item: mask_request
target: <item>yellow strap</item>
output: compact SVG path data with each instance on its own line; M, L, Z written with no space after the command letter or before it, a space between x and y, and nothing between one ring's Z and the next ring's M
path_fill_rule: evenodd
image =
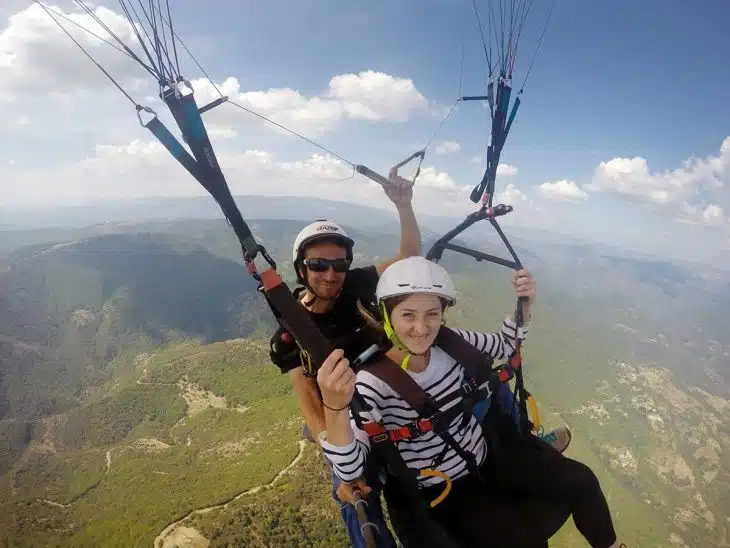
M431 469L422 469L418 472L420 476L440 477L445 480L446 486L443 492L435 499L430 503L430 507L434 507L444 500L449 493L451 489L452 485L452 481L450 477L443 472L437 470Z
M400 366L403 370L407 369L408 362L410 358L410 352L406 346L401 342L392 326L385 304L381 301L381 309L383 317L383 328L388 338L396 348L406 353L406 357L401 361Z
M533 424L533 432L537 432L541 426L537 405L534 397L530 394L528 397L527 402L530 417Z
M312 365L312 361L311 354L307 351L303 349L300 349L300 358L304 371L305 376L310 377L314 377L314 369Z

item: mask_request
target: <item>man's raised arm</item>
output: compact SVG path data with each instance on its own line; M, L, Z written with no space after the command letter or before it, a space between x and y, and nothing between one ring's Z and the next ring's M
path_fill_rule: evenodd
M398 212L401 228L401 237L397 256L375 265L379 275L391 264L401 259L421 254L421 234L412 205L413 189L413 183L404 178L397 175L397 170L391 170L389 179L392 183L384 189L387 196L394 204Z

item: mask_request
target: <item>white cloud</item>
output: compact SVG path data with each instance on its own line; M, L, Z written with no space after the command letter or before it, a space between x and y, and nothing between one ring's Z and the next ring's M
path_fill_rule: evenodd
M518 171L516 167L508 164L500 163L497 168L497 173L496 171L497 176L512 176L516 175Z
M354 171L342 162L329 156L318 154L313 154L310 158L304 161L287 162L279 164L279 168L295 176L323 182L336 182L352 176Z
M234 138L239 136L239 131L228 127L221 126L214 124L206 124L206 128L208 133L211 138L230 139Z
M647 160L641 157L625 158L616 158L599 164L590 184L583 186L586 190L612 193L669 210L680 219L715 226L727 223L725 213L730 207L730 135L721 144L719 155L702 158L692 157L683 162L682 167L652 174Z
M581 190L574 182L566 180L561 180L559 181L542 183L539 187L539 189L542 195L550 199L573 202L587 199L588 195L585 191Z
M421 168L420 176L416 180L416 186L428 187L430 188L447 191L452 191L457 190L457 185L451 177L445 172L438 172L434 167L428 166L430 167Z
M526 195L513 184L509 183L495 198L495 203L502 203L515 206L519 204L526 204L530 203Z
M228 97L231 102L238 104L294 131L313 137L332 131L345 119L373 122L400 122L406 120L411 113L419 111L425 104L425 99L409 80L371 71L354 74L337 75L330 80L329 89L319 96L308 97L291 88L274 88L266 90L242 91L237 77L230 77L219 83L213 84L204 78L191 81L197 103L202 105L217 99L221 94ZM231 116L232 106L219 107L205 114L206 122L212 121L221 126L234 124L243 125L258 124L282 133L288 133L247 112L240 112L240 116Z
M145 196L179 196L207 195L200 184L178 164L164 148L155 141L135 140L123 145L99 145L89 158L59 166L53 170L16 168L5 173L0 200L6 206L88 204L101 200L124 199ZM270 151L251 149L240 152L220 152L218 157L228 184L234 194L313 196L358 203L392 210L392 205L379 185L353 172L350 166L333 157L317 154L301 159L282 159ZM414 190L414 205L419 213L460 215L474 208L462 191L470 188L457 185L449 174L430 167L422 168Z
M310 135L317 135L333 129L343 116L343 105L337 101L316 97L308 98L291 89L271 89L266 91L255 91L240 93L237 97L233 97L238 103L295 131L306 132Z
M327 96L336 98L341 105L344 111L350 118L374 121L384 120L395 121L406 121L413 110L425 110L427 106L426 99L410 79L394 77L385 73L369 70L355 74L344 74L333 77L330 81Z
M14 101L20 96L39 93L45 97L86 92L108 87L111 83L69 38L39 5L33 4L8 18L8 25L0 34L0 101ZM58 19L73 37L117 80L127 87L137 88L143 80L149 80L146 72L137 64L79 27L83 27L103 38L110 40L110 36L89 14L66 12L59 8L52 8L80 26ZM125 44L135 51L140 51L138 42L126 18L104 7L97 7L93 11Z
M81 203L102 199L122 199L143 196L184 196L204 194L204 190L172 157L158 142L136 140L124 145L98 145L94 155L79 161L59 166L52 172L41 169L17 170L8 174L4 182L1 202L11 204L45 203L50 204ZM352 176L352 169L335 158L315 154L303 161L280 161L269 151L247 150L239 153L220 153L218 157L232 192L268 194L317 194L324 184ZM348 191L363 184L356 180L347 185Z
M711 204L705 208L705 209L702 213L702 223L712 226L718 226L724 224L726 221L724 210L721 206L715 204Z
M516 175L518 172L518 168L512 165L504 163L500 163L497 167L496 175L499 177L507 177ZM482 170L486 168L486 156L482 155L471 157L470 162L479 165Z
M0 27L0 151L0 204L81 202L96 199L205 194L199 184L138 124L133 107L37 5L11 0L16 7L11 18L7 0L1 2L0 12L6 28ZM390 143L420 141L446 113L449 108L431 105L411 79L368 70L338 75L315 83L315 92L302 92L299 84L312 90L312 81L287 83L287 87L247 89L245 81L223 75L215 83L232 100L314 139L329 132L333 133L327 145L351 159L384 166L392 159L377 149L392 147ZM392 208L379 185L352 173L351 167L328 155L301 153L300 140L280 138L281 131L249 114L225 104L203 115L225 175L234 193L319 196ZM543 184L537 192L568 201L586 200L586 191L609 192L664 208L686 223L729 228L730 196L730 137L726 138L716 156L689 159L673 171L653 172L645 158L615 158L600 164L590 184L580 188L568 180ZM474 171L485 164L484 153L448 173L433 167L423 167L413 197L419 212L467 214L479 206L467 198L480 177ZM136 99L158 111L170 130L179 138L179 132L158 97L155 81L134 62L81 30L64 22L66 27ZM506 184L506 177L523 174L515 166L499 164L496 202L515 206L515 213L504 218L506 223L535 224L541 203L531 187ZM398 135L370 134L361 137L357 131L365 124L399 123L424 114L425 119L403 125L414 134ZM132 46L137 46L125 17L100 6L95 12ZM200 106L219 97L213 85L203 78L191 80ZM88 16L65 7L65 14L103 36L105 32ZM433 144L437 153L457 152L462 148L453 140Z
M11 124L30 136L45 112L57 112L60 116L49 116L52 125L78 132L94 133L101 112L110 127L119 127L113 122L122 117L129 118L130 105L109 80L63 32L41 7L34 4L9 17L6 28L0 31L0 100L17 102L14 112L0 111L1 125L7 127ZM243 90L235 77L226 78L214 85L232 100L295 131L313 138L336 129L341 122L348 119L371 122L403 122L416 113L429 114L428 102L410 79L369 70L353 74L335 75L322 92L309 97L293 88L273 88L265 90ZM110 37L89 14L53 7L59 13L79 24L75 25L59 17L59 21L118 82L131 96L134 101L153 108L163 116L167 111L158 97L155 80L140 65L79 27L83 27L106 39ZM214 132L216 137L232 137L234 133L265 125L268 131L275 127L245 112L233 114L229 104L206 113L204 118L215 126ZM104 7L97 7L94 11L133 51L141 50L126 16ZM201 106L219 97L218 91L206 78L195 79L190 75L197 103ZM45 135L52 135L54 128L43 122ZM31 122L21 125L20 112ZM65 118L74 116L74 124ZM127 140L136 134L126 133ZM95 133L96 143L102 139Z
M0 30L0 100L13 100L13 107L0 109L0 141L10 138L4 152L0 202L5 205L37 203L76 203L99 199L202 194L203 190L147 131L139 126L133 107L37 4L18 10ZM320 93L306 95L290 87L261 90L242 90L238 79L231 76L213 84L205 78L190 79L199 107L219 98L219 92L241 105L311 138L340 128L345 119L364 123L401 122L416 113L433 114L424 96L411 80L373 71L335 75ZM285 148L257 131L262 127L269 133L274 126L225 104L204 114L205 123L232 191L268 194L301 194L351 198L353 189L370 197L384 195L380 187L353 173L351 167L329 156L314 154L309 157L280 158L270 151L284 152ZM179 140L180 133L157 93L156 83L137 63L72 24L59 20L140 104L152 107ZM95 13L131 46L137 44L126 17L100 6ZM420 182L437 193L457 187L448 174L425 169ZM89 15L66 10L61 13L102 36L107 36ZM252 141L268 150L245 150ZM348 183L337 186L329 183L349 179ZM32 139L33 147L24 146L24 139Z
M434 145L434 152L439 155L445 155L457 152L460 150L460 143L453 141L442 141Z

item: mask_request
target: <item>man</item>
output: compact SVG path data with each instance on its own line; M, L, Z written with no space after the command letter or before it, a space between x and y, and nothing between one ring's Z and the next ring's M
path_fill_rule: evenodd
M380 275L392 262L421 253L421 234L412 206L412 183L398 175L394 168L389 177L391 184L385 187L386 194L396 207L401 225L401 239L397 256L378 264L359 268L350 268L353 258L354 242L338 224L325 220L317 221L304 228L295 239L293 250L293 260L298 282L303 286L294 293L308 311L316 325L335 346L344 350L351 363L365 350L373 344L384 345L387 341L380 340L368 327L358 310L358 306L370 307L376 304L375 291ZM325 428L323 405L315 377L309 375L303 366L299 350L289 334L281 327L271 339L271 360L285 373L289 374L305 420L305 436L315 441ZM342 519L346 525L352 546L356 548L364 547L364 541L354 507L348 503L353 501L353 486L341 482L333 472L333 497L340 505ZM377 478L364 478L358 485L366 495L375 489L368 501L368 516L379 528L379 545L386 547L397 546L384 520L378 491Z

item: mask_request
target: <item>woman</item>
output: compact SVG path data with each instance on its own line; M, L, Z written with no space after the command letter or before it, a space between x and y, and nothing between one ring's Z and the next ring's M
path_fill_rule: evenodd
M420 496L430 503L444 492L444 473L453 483L448 495L427 512L460 546L546 546L546 539L555 532L532 520L528 523L516 518L526 499L539 500L547 507L567 507L578 529L593 548L619 547L608 507L597 479L590 468L533 439L515 438L500 444L499 468L490 456L492 445L478 420L470 414L449 421L445 434L426 433L394 443L403 462L415 471L432 468L437 474L418 477ZM417 384L435 399L442 401L462 386L465 368L435 343L446 308L454 305L456 292L448 273L439 265L420 257L411 257L392 264L381 276L377 289L377 297L382 310L384 327L394 344L387 354L397 369L399 363ZM325 361L318 372L318 382L322 392L327 430L320 435L319 440L336 473L344 481L353 481L363 474L371 448L371 440L362 422L377 422L389 428L406 425L419 417L398 393L366 367L355 373L338 348ZM518 335L523 341L527 333L526 325L518 332L513 317L504 319L500 333L484 333L454 330L481 352L495 359L506 359L513 353ZM528 325L535 296L535 280L525 269L515 273L512 284L518 297L528 297L523 308L524 320ZM370 409L352 417L347 407L353 400L355 386ZM408 501L396 497L392 500L397 514ZM445 411L460 404L461 397L457 396L440 410Z

